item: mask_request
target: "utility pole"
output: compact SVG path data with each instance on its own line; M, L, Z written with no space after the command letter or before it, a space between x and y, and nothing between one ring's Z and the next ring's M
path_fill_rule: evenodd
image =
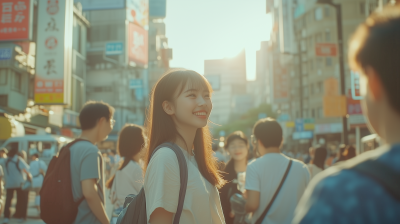
M337 25L338 51L339 57L340 75L341 95L346 95L345 74L344 64L343 45L343 37L342 16L342 8L340 4L336 4L331 0L317 0L317 3L322 4L326 4L330 5L336 9L336 21ZM348 145L348 129L347 127L348 123L347 119L347 115L346 115L342 117L342 125L343 129L342 134L342 140L344 144Z

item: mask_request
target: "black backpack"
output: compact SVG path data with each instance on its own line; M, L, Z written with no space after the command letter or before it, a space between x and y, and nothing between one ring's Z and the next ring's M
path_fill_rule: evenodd
M146 201L144 187L142 187L141 191L136 195L131 194L126 197L123 209L118 217L117 224L147 224ZM174 219L173 224L179 224L180 217L183 209L183 205L186 192L188 177L188 170L186 160L184 155L180 148L176 145L172 143L163 143L155 149L152 155L159 149L163 147L167 147L174 151L178 159L179 166L180 170L180 187L178 205L175 215Z
M83 196L79 201L75 202L73 198L71 174L71 170L70 147L75 143L81 141L88 141L81 139L77 139L63 147L57 156L53 157L49 164L47 172L44 178L43 184L40 193L41 198L40 207L41 212L40 216L43 221L48 224L70 224L74 222L78 212L78 205L84 200Z

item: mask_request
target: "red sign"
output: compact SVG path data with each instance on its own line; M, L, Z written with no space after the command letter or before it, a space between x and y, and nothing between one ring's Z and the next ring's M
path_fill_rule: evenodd
M348 90L347 101L347 110L349 115L355 115L362 114L362 109L361 105L360 100L354 100L352 96L351 90L352 89Z
M337 49L336 44L328 43L317 43L316 45L315 52L316 56L336 56L337 54Z
M139 26L132 23L130 23L129 26L129 39L128 50L129 62L132 62L136 64L142 65L146 65L148 62L148 33L146 30Z
M30 10L31 12L30 0L17 0L19 1L11 0L0 0L0 41L21 40L30 40Z

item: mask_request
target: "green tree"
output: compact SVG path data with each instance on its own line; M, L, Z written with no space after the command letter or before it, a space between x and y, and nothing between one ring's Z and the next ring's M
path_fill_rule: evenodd
M251 134L251 131L255 123L258 119L259 114L263 113L267 115L269 117L275 118L275 120L277 116L276 113L272 110L272 106L268 104L262 104L257 108L255 108L251 109L244 114L239 116L235 115L230 118L227 124L217 127L211 130L213 131L214 137L218 137L220 132L221 131L225 131L226 135L228 135L233 132L238 130L242 131L248 135Z

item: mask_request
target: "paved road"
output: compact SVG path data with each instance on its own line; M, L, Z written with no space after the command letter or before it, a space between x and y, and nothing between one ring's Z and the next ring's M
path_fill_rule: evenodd
M28 219L24 222L22 223L27 224L43 224L45 223L41 220L38 212L34 205L35 194L31 191L29 196L28 215ZM106 208L107 214L110 218L110 216L112 212L112 205L108 196L110 191L106 190ZM12 200L11 214L13 214L15 210L16 199L15 201L16 196L15 195L13 202ZM11 219L9 223L11 224L15 224L20 223L15 219ZM2 224L3 220L3 215L5 214L1 214L0 223L1 224Z

